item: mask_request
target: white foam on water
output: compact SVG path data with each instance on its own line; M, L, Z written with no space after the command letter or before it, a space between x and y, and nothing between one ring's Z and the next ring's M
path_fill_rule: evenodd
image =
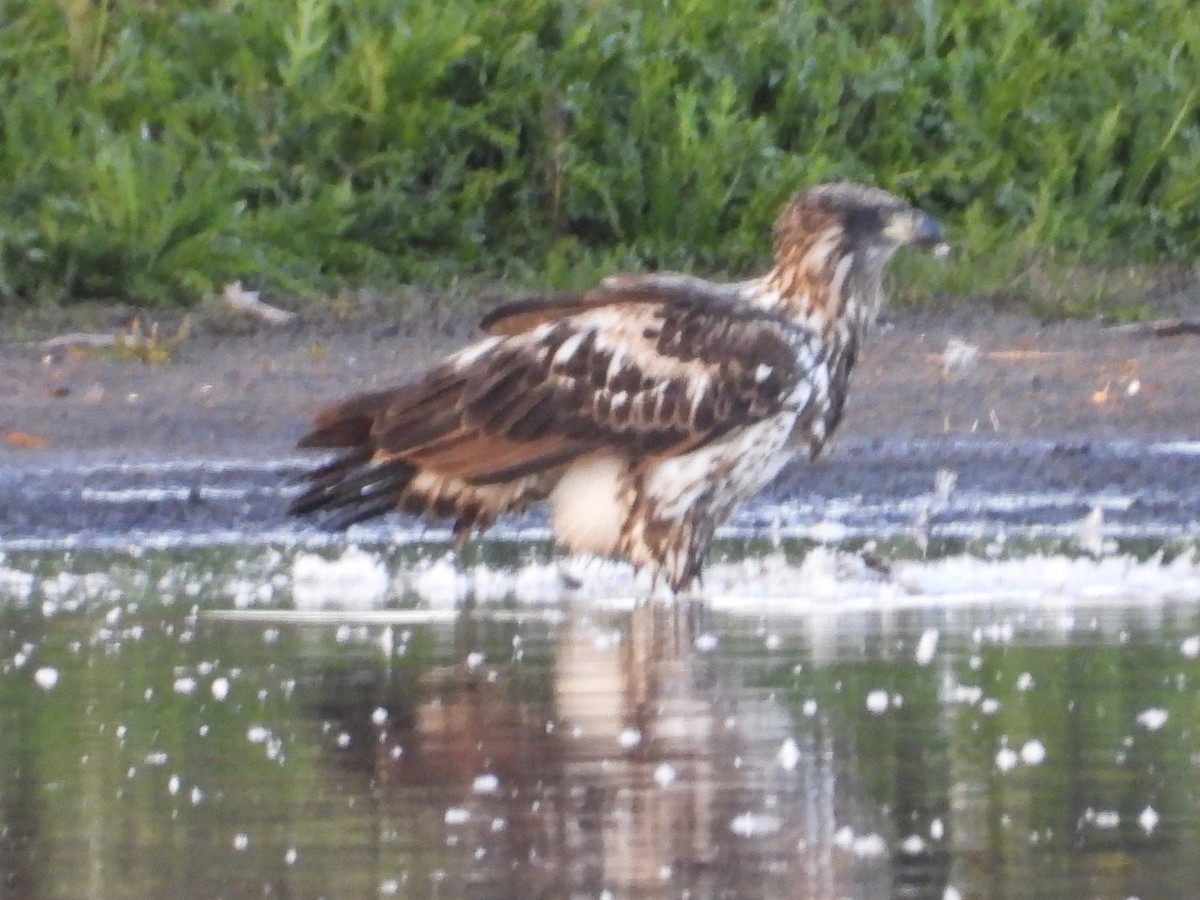
M223 701L227 698L230 688L230 683L228 678L222 676L214 679L209 687L213 698L219 701Z
M750 811L746 811L734 817L729 826L731 832L741 837L750 838L772 835L778 833L782 827L782 823L779 817L770 814Z
M1040 765L1045 760L1046 754L1046 750L1044 744L1039 740L1035 739L1031 739L1023 744L1019 752L1021 760L1026 764L1032 766Z
M30 573L11 568L0 566L0 595L9 598L23 602L29 599L36 580L34 576Z
M1169 714L1167 710L1160 708L1150 708L1139 712L1136 718L1139 725L1149 731L1158 731L1168 722Z
M1002 746L997 752L995 758L996 767L1002 772L1008 772L1015 768L1019 760L1018 753L1007 746Z
M940 636L939 630L935 628L926 628L919 640L915 654L918 665L925 666L930 664L936 651Z
M466 565L452 552L407 561L391 547L382 550L351 545L336 555L304 549L267 549L246 557L244 567L199 575L185 570L171 576L150 576L131 554L133 565L89 572L62 572L44 578L23 570L9 557L0 566L0 599L39 602L51 612L90 603L122 604L127 597L149 593L168 602L201 594L226 597L232 606L249 610L278 605L277 593L290 591L296 611L377 610L392 602L450 614L470 598L484 608L514 601L533 609L583 601L597 608L627 609L645 601L680 602L699 600L712 608L733 613L788 615L828 614L868 610L1018 603L1057 607L1200 601L1200 566L1194 552L1184 552L1167 562L1159 555L1144 559L1118 553L1096 558L1037 553L1018 558L987 559L966 554L936 559L895 560L883 575L857 554L824 546L811 547L798 561L780 550L764 556L711 563L696 594L676 598L624 563L599 560L530 561L512 568L481 563ZM938 632L926 629L913 652L919 664L929 665L937 651ZM1200 636L1192 636L1179 645L1183 657L1200 656ZM115 631L121 624L120 607L114 605L104 627Z
M888 849L886 840L880 835L875 832L859 835L849 826L842 826L834 835L834 845L863 859L881 858L887 854Z
M869 693L866 698L866 708L873 714L880 715L887 711L890 698L886 691L880 690L874 690Z
M799 748L794 739L789 737L782 744L776 756L779 763L782 768L788 771L793 771L801 760L803 756Z
M985 559L964 555L932 560L895 561L886 577L868 566L857 554L819 546L808 551L800 561L789 560L783 553L710 565L700 591L679 601L698 599L722 611L787 615L907 608L1014 603L1061 606L1200 600L1200 564L1187 552L1166 563L1158 556L1143 560L1121 554L1098 559L1039 553L1016 559ZM626 609L646 600L672 602L675 598L661 585L653 588L648 576L622 563L609 561L529 562L515 568L496 567L483 563L464 566L453 553L397 565L378 552L351 546L338 559L302 552L292 561L293 589L298 610L318 609L323 606L370 610L390 598L416 601L425 609L452 611L469 599L484 606L513 600L531 607L586 602L597 608ZM923 634L915 653L919 662L928 665L937 649L937 633Z
M1158 825L1160 818L1158 813L1151 807L1147 805L1138 816L1138 824L1147 834L1152 833Z
M294 603L298 609L309 609L333 606L344 608L369 608L378 604L387 594L390 580L386 566L377 553L365 551L351 544L338 558L332 559L313 553L299 553L292 562L292 590Z
M491 773L486 773L475 777L472 786L472 792L479 794L494 794L498 792L500 784L499 777Z

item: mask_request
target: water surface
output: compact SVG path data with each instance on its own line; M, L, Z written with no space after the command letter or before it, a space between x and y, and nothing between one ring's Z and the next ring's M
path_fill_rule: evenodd
M636 588L614 576L614 592L549 591L564 575L519 547L491 546L470 567L424 548L307 550L283 546L10 553L0 565L0 862L6 898L283 897L1179 897L1199 883L1200 590L1191 557L968 559L918 561L881 574L855 552L798 546L715 569L716 588L687 603L635 602Z

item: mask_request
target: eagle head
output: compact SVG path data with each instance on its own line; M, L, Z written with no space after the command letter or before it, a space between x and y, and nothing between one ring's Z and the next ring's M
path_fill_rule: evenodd
M943 228L935 218L879 188L844 182L815 186L792 197L775 224L776 258L771 280L785 306L791 306L796 314L807 319L848 317L865 325L874 320L883 302L882 275L885 265L899 248L910 245L930 248L942 256L948 249Z

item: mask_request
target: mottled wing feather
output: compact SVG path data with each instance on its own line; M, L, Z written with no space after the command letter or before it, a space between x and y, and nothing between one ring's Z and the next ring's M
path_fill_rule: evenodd
M481 319L480 326L485 333L500 336L512 336L529 332L540 325L558 322L564 319L604 307L648 305L657 306L671 302L736 304L750 282L720 283L678 273L611 275L598 287L583 293L553 294L521 299L500 305L490 311Z
M323 409L315 418L312 429L297 443L299 448L325 448L354 446L368 441L376 416L395 400L395 391L388 390L357 395Z
M514 301L500 305L489 311L480 321L480 327L487 334L499 336L512 336L531 331L539 325L559 320L606 303L606 299L590 300L590 294L580 294L576 293L538 296Z
M851 371L856 363L858 350L857 341L851 337L835 360L830 373L829 408L825 415L825 432L828 436L838 427L842 419L849 390L849 380ZM823 446L823 442L817 442L812 449L812 457L816 457Z
M778 412L804 375L800 346L815 341L814 336L781 318L688 288L641 290L602 292L604 303L586 294L574 313L562 318L563 300L557 314L521 333L492 336L450 358L419 381L389 392L354 397L320 414L305 446L351 446L351 453L330 465L293 507L300 511L345 505L355 519L381 512L383 495L390 491L399 505L441 513L441 506L464 517L464 504L480 508L465 518L494 518L499 487L521 482L521 489L505 487L503 503L518 504L544 496L551 483L540 480L574 460L599 451L632 457L671 456L690 451L734 429ZM422 475L439 479L438 496L413 498Z

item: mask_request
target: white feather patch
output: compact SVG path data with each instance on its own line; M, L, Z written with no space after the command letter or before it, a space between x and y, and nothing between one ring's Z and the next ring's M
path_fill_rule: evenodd
M854 263L855 259L853 253L848 253L837 262L834 271L833 276L830 282L829 291L830 296L836 297L841 295L843 291L846 279Z
M620 499L622 484L628 468L626 461L618 456L609 455L589 458L573 464L558 481L549 498L553 529L557 539L573 553L589 553L604 556L614 554L627 511Z
M723 440L702 447L690 453L664 460L647 475L645 493L653 499L654 517L663 520L679 519L689 514L701 497L708 495L708 513L720 520L739 503L756 493L779 472L796 451L787 445L796 418L795 413L790 411L776 415L734 432Z
M587 334L588 333L582 330L573 334L563 342L555 353L553 360L553 364L558 365L565 365L578 350Z
M841 228L828 230L812 245L805 258L805 263L814 270L819 270L825 268L833 254L838 250L840 244Z

